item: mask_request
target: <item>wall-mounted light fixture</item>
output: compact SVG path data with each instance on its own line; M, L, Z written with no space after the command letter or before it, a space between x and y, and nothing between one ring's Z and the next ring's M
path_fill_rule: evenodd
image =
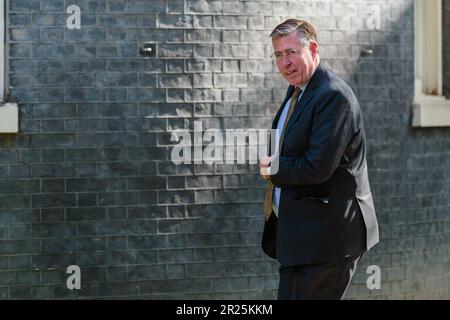
M372 49L368 49L366 50L362 50L360 54L360 57L368 57L373 55L373 51Z
M144 57L155 57L156 55L156 47L155 43L145 43L140 49L140 55Z

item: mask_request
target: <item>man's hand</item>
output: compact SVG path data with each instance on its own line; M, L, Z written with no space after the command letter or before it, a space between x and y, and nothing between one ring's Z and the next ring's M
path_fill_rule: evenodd
M260 173L261 177L265 180L270 180L270 176L268 171L267 168L270 168L271 164L275 158L275 156L267 157L269 156L265 156L261 159L260 166Z

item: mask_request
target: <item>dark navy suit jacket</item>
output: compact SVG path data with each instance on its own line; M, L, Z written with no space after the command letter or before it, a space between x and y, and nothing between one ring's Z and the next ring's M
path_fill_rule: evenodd
M366 159L366 141L362 115L359 104L351 88L335 74L320 64L310 81L286 126L284 140L280 150L278 173L271 176L272 183L281 189L281 194L278 219L273 212L265 224L262 242L263 250L270 256L277 259L283 266L305 265L329 261L348 255L360 254L370 249L379 241L378 225L368 178ZM285 99L272 124L272 129L275 129L283 108L292 95L294 87L290 86Z

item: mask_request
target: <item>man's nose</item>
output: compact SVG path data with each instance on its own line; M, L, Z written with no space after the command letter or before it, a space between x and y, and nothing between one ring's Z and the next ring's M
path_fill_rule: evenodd
M282 61L283 63L283 65L290 65L291 63L291 62L287 55L283 55Z

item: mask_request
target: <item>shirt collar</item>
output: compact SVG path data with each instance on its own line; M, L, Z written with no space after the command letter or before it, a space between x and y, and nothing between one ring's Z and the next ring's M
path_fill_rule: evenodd
M304 92L308 84L309 84L309 80L308 83L307 83L304 85L299 87L302 91L303 92Z

